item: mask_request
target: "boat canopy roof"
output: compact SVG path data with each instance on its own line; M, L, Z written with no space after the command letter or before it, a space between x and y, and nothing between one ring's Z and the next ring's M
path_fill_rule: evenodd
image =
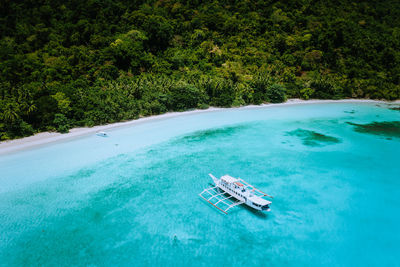
M234 183L239 181L239 179L232 177L228 175L225 175L221 177L221 180L225 181L227 183Z

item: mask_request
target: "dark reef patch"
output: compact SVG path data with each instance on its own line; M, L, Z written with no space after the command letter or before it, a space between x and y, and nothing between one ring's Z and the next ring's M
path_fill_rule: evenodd
M389 109L393 110L400 111L400 106L395 106L397 107L390 107Z
M400 138L400 121L385 121L381 122L374 122L366 124L359 124L351 122L346 122L349 124L355 127L355 131L362 133L364 133L383 136L388 137L395 137Z
M302 139L302 143L307 146L311 146L315 147L327 145L332 144L339 143L342 141L341 140L335 137L330 136L319 133L314 131L302 129L301 130L300 128L293 131L287 132L286 133L287 136L294 136L299 138Z
M344 113L353 114L357 111L354 110L350 110L352 111L344 111Z
M229 126L220 128L216 128L205 130L198 131L188 135L179 138L179 141L201 141L205 139L210 138L222 136L230 136L236 133L249 127L250 126L246 125L240 124L242 125Z

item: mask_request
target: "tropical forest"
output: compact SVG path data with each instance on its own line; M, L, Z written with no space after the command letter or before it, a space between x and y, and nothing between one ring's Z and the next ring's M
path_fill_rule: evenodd
M14 139L45 131L67 132L73 127L91 126L127 120L174 111L214 107L236 107L245 105L283 102L290 98L313 99L332 99L355 98L394 100L400 98L400 1L321 1L301 0L279 1L237 0L202 1L194 0L91 0L87 1L69 0L2 0L0 6L0 140Z

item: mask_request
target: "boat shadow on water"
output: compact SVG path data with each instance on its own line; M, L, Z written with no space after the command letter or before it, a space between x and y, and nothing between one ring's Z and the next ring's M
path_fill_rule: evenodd
M239 208L241 209L237 209L238 211L241 210L245 210L255 216L261 219L268 219L269 215L268 213L262 211L256 210L246 205L241 205Z

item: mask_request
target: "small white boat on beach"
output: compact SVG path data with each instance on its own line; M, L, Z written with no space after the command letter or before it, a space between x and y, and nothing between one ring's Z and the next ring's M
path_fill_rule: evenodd
M270 211L270 207L271 201L264 199L267 197L274 198L270 196L239 178L235 178L226 174L219 179L211 174L208 175L214 180L215 186L206 189L202 191L199 195L208 202L217 208L225 213L230 209L238 205L245 204L254 209L264 211Z
M97 132L96 135L102 137L107 137L108 136L106 132Z

